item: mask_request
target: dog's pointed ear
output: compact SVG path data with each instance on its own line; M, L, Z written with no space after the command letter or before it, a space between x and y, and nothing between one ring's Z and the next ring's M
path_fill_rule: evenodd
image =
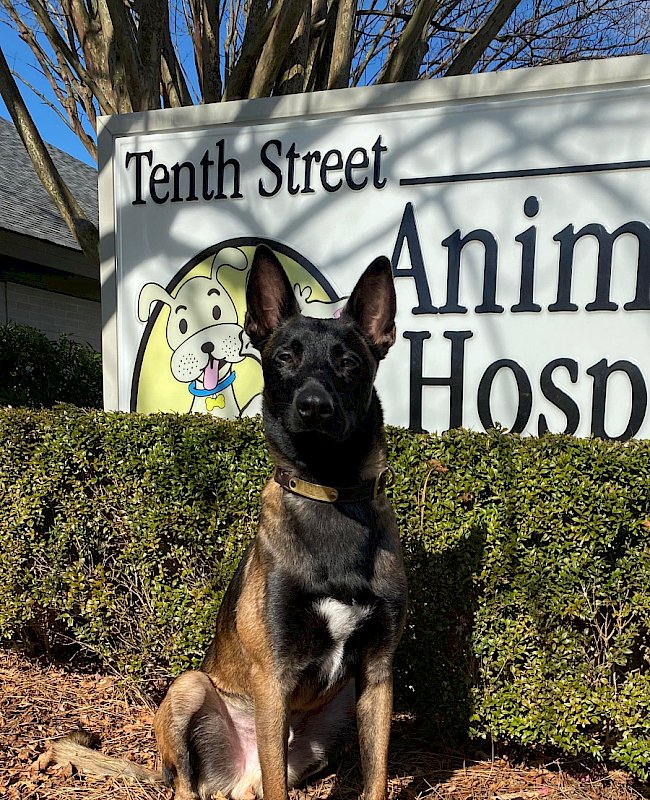
M341 315L353 320L377 350L380 359L385 357L396 338L395 318L396 312L396 297L391 264L388 258L382 256L374 260L365 271L357 283Z
M274 252L265 245L259 245L255 251L246 289L247 308L244 325L245 330L254 346L258 349L265 339L286 319L299 313L299 307L289 280Z

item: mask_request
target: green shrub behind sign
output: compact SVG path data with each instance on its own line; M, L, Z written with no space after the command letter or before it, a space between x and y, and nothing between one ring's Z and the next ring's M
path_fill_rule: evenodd
M650 774L650 441L615 443L555 436L524 440L495 431L485 434L455 431L436 437L393 428L388 432L389 458L397 477L390 493L401 527L410 585L410 613L396 668L397 705L414 711L434 729L446 736L484 736L526 745L551 745L565 752L607 757L643 777ZM79 648L146 682L199 664L212 632L218 604L256 524L260 490L271 470L258 420L224 423L202 416L108 414L61 407L53 411L8 410L0 414L0 635L26 646L52 649Z
M102 404L102 371L101 356L89 346L81 344L64 335L53 341L40 331L30 327L9 323L0 326L0 406L52 407L56 402L69 403L84 407L100 408Z

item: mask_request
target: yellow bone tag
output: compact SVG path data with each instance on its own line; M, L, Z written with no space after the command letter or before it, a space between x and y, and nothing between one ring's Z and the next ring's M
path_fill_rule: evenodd
M225 398L223 394L218 394L218 395L205 398L205 403L207 411L210 412L216 408L221 409L225 408L226 403Z

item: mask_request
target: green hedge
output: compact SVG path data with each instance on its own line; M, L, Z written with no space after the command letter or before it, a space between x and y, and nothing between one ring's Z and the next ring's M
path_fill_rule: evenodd
M650 770L650 441L620 443L552 436L525 439L496 432L479 434L457 431L437 436L389 430L390 462L398 475L390 494L401 524L411 592L409 621L396 666L397 701L446 737L473 736L606 758L645 778ZM76 646L140 680L150 681L198 664L210 638L219 602L246 542L254 534L261 488L271 468L257 419L225 424L203 416L105 414L64 407L49 411L6 410L0 419L0 636L55 653Z
M84 407L102 408L102 373L101 356L90 347L76 342L65 336L61 336L55 341L50 340L43 332L30 327L9 323L0 326L0 405L23 406L35 408L51 407L57 403L70 403Z

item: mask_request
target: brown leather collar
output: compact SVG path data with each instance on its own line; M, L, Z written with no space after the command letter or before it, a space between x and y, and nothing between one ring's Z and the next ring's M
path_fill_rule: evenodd
M394 475L392 469L388 468L384 469L376 478L364 481L355 486L347 487L332 487L310 482L300 478L293 471L280 467L275 467L274 480L287 491L305 498L328 503L349 503L372 499L385 492L386 487L392 483Z

